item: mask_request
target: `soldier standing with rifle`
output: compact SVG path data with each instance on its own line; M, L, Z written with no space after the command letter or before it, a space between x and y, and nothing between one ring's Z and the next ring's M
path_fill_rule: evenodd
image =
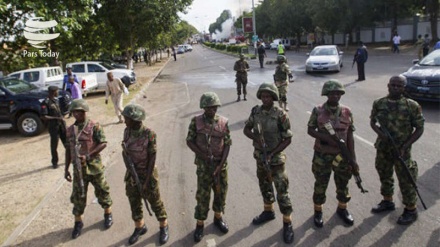
M77 238L81 233L83 226L82 216L86 207L87 191L90 182L95 188L95 194L99 203L104 210L104 227L107 229L111 227L113 223L111 207L112 201L109 191L109 186L104 175L104 167L101 162L100 152L108 145L102 127L97 123L86 117L86 112L89 112L89 107L84 99L76 99L71 102L70 109L76 121L67 130L65 178L67 181L72 182L72 177L69 171L70 164L73 160L74 169L73 170L73 190L70 199L74 205L72 213L75 215L75 223L72 235L73 239Z
M275 202L274 185L277 193L276 197L278 202L280 211L283 215L283 238L285 243L292 243L294 239L294 235L291 216L292 211L292 205L288 191L289 181L285 170L286 156L284 151L291 142L292 133L290 129L290 122L287 113L277 106L273 102L279 100L277 87L272 83L263 83L259 88L257 92L257 98L262 101L262 105L253 107L251 114L246 122L243 131L246 137L253 140L253 145L255 149L253 156L256 160L257 168L257 174L260 190L263 197L264 206L264 210L260 215L255 217L252 222L255 225L260 225L276 218L273 203Z
M416 101L407 98L403 96L404 88L406 84L406 79L402 76L392 76L389 81L388 86L389 95L374 101L370 118L370 126L378 135L375 144L377 150L375 164L381 183L381 192L383 199L378 205L372 208L372 213L378 213L388 211L395 210L395 203L393 202L394 186L393 171L395 170L399 181L399 185L405 207L403 214L398 218L397 224L406 225L413 223L417 218L417 192L415 184L418 174L417 162L411 159L411 145L420 138L424 130L424 119L421 107ZM403 160L404 165L398 160Z
M275 85L277 86L279 94L279 106L286 111L289 111L289 108L287 106L287 96L288 84L288 80L292 80L293 76L286 62L287 62L286 57L282 55L278 55L277 58L277 62L278 64L275 71L274 78Z
M187 138L186 139L188 147L196 154L195 163L197 167L197 189L196 196L197 204L195 208L194 216L197 221L194 237L194 242L200 242L204 235L204 221L206 220L209 208L211 189L214 189L214 198L212 208L214 212L214 224L222 233L226 233L230 230L222 215L225 207L225 203L228 185L227 159L232 142L228 125L228 119L215 113L221 104L217 95L213 92L207 92L202 95L200 101L200 108L204 109L204 113L200 115L193 117L189 126Z
M312 164L312 169L315 179L313 199L314 205L314 222L315 226L321 228L323 225L323 205L326 201L326 192L332 171L334 172L334 177L336 188L336 197L338 201L336 213L347 225L353 225L354 221L352 216L347 209L347 204L351 198L348 187L348 183L354 173L359 177L359 168L356 161L353 133L354 129L352 114L350 108L339 103L341 96L346 93L344 87L338 80L329 80L323 84L321 96L327 96L327 102L314 108L310 117L308 124L308 134L315 138L314 153ZM339 142L344 143L342 149Z
M124 180L126 184L126 194L130 204L132 215L135 225L135 229L129 240L130 245L136 243L140 236L147 232L147 228L143 219L142 200L143 200L148 211L151 215L146 198L151 205L156 217L159 222L159 242L161 245L166 243L169 238L167 218L167 214L163 203L160 196L158 171L155 165L157 149L156 140L156 133L150 129L144 126L142 122L145 118L145 111L140 105L132 104L126 106L123 110L122 114L124 118L126 126L122 143L124 160L127 170Z
M249 71L249 64L244 60L245 58L244 54L240 54L240 59L235 62L234 67L234 71L236 71L237 94L238 95L237 102L241 101L240 97L242 88L243 88L244 101L247 101L246 96L247 92L246 87L248 81L247 76L247 71Z

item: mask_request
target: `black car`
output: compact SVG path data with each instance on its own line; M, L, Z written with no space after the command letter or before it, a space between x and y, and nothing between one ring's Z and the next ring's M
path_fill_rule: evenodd
M23 136L34 136L39 134L45 129L45 123L42 119L42 108L41 104L48 95L48 91L37 87L22 80L11 77L7 77L3 78L0 78L0 129L13 129L18 130ZM64 115L68 113L68 107L71 102L70 94L66 93L65 91L59 90L59 101L61 110Z
M407 83L405 89L405 94L409 97L416 100L425 101L431 101L440 102L440 50L435 50L429 54L420 61L416 60L413 62L415 65L411 67L408 71L402 74L407 79Z

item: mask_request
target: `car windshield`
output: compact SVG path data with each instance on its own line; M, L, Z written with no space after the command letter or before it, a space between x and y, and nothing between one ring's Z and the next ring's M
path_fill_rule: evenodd
M439 51L435 51L429 54L425 57L419 62L419 65L426 66L440 66L440 49Z
M324 56L333 55L337 55L337 53L335 49L333 48L315 48L311 53L310 55L313 56Z
M27 92L38 88L32 84L29 84L29 83L19 79L13 78L5 78L1 80L0 81L0 86L6 88L14 93L18 93L16 94Z
M116 68L114 68L114 67L109 64L105 62L100 62L99 64L106 68L107 69L111 70Z

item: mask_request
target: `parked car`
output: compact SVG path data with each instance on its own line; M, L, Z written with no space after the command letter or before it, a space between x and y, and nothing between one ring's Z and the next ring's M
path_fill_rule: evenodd
M39 88L34 85L22 80L12 77L0 78L0 129L11 129L18 130L23 136L34 136L39 134L45 129L45 124L42 118L42 108L41 104L48 95L48 91L42 88ZM68 113L68 107L71 102L71 95L60 89L58 98L59 100L61 110L64 115Z
M183 46L179 46L177 50L177 54L181 54L185 53L185 48Z
M190 53L193 49L191 45L187 44L185 46L184 44L186 51L190 51Z
M270 45L270 49L272 50L276 50L279 43L283 44L286 50L289 50L291 46L291 40L289 39L274 39L274 40Z
M339 72L343 66L342 58L343 56L343 52L339 50L339 48L335 45L325 45L321 46L316 46L311 52L306 54L309 56L306 62L305 69L306 67L306 73L312 72L323 71L334 71Z
M131 70L125 69L115 69L110 65L104 62L94 61L86 61L82 62L69 63L65 66L72 67L72 72L76 74L77 76L81 76L89 74L95 74L97 78L98 86L97 90L101 91L105 90L106 86L107 77L107 73L111 71L115 78L119 78L122 80L126 87L128 87L136 82L136 77L135 73Z
M413 61L414 65L407 71L402 74L407 79L407 83L405 89L405 94L409 97L416 100L427 101L431 101L440 102L440 50L434 50L429 54L419 61L418 59Z
M278 43L271 43L270 46L270 50L277 50L278 46Z

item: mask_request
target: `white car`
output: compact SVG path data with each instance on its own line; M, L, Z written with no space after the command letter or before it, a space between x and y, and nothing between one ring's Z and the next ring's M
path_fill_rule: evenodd
M312 72L325 71L334 71L339 72L343 66L342 58L343 54L336 45L323 45L321 46L316 46L311 52L306 54L310 57L306 61L305 69L306 67L306 73Z

